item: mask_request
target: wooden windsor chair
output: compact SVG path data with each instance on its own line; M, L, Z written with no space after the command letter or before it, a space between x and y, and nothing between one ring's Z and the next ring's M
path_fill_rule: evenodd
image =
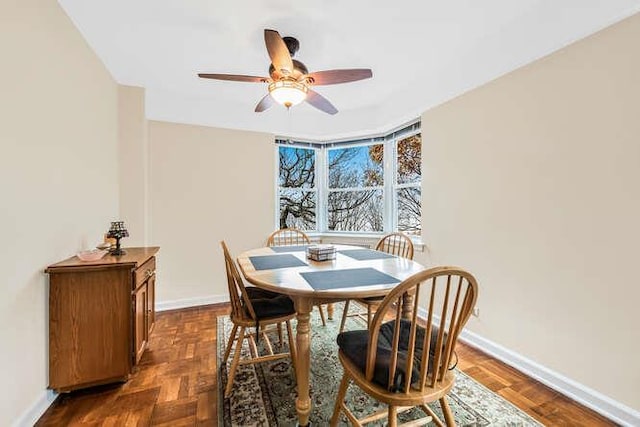
M375 250L409 259L413 259L414 251L414 247L411 238L405 234L400 232L395 232L383 236L376 244ZM349 314L349 309L351 300L347 300L345 303L339 331L343 332L346 323L347 317L358 317L364 320L370 325L373 314L384 298L385 297L372 297L368 298L361 298L353 300L366 308L366 312L361 311Z
M283 246L306 245L310 244L310 240L308 236L303 231L293 228L285 228L274 231L268 238L267 241L267 246L271 247L274 246Z
M310 244L310 239L303 231L293 228L287 228L274 231L267 239L267 247L278 246L289 246L306 245ZM317 304L323 326L326 326L326 320L323 308L321 304ZM331 318L331 311L330 313L329 312Z
M226 363L234 343L236 342L234 354L230 367L224 395L229 398L237 369L239 365L257 363L287 357L291 357L293 369L295 373L296 347L290 322L296 315L292 300L286 296L254 287L246 287L224 241L220 242L224 254L231 305L230 319L234 325L228 341L223 358L222 363ZM281 326L282 322L286 323L289 348L290 352L274 354L273 348L267 333L277 331L281 349L283 343ZM244 360L240 359L241 348L245 339L249 340L251 358ZM260 356L256 342L259 335L263 336L267 355ZM264 329L272 325L278 325L277 329ZM257 328L255 333L249 333L248 330L253 327Z
M478 284L471 274L457 267L437 267L417 273L403 281L383 300L368 330L349 331L338 334L339 358L344 370L330 425L336 426L342 413L356 426L388 417L388 426L397 427L397 414L418 406L427 416L407 423L412 426L423 425L430 421L441 427L442 422L427 404L439 400L447 426L456 425L446 398L454 383L453 358L458 337L469 317L477 300ZM376 400L388 404L387 408L359 420L353 415L344 402L347 389L351 381ZM411 320L402 319L402 296L407 291L415 292ZM427 316L422 323L418 321L418 308L421 294L425 302ZM391 312L395 312L393 320L383 323Z

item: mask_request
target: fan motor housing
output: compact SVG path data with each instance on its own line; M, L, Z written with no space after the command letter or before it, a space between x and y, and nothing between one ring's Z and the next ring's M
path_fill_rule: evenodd
M299 41L296 38L288 36L287 37L283 37L283 41L284 41L291 56L293 57L297 52L299 49L300 45Z
M297 80L302 76L308 74L308 70L306 66L301 62L297 60L293 59L292 60L294 66L294 70L291 77ZM269 75L275 80L279 79L274 75L275 70L274 66L271 64L269 68Z

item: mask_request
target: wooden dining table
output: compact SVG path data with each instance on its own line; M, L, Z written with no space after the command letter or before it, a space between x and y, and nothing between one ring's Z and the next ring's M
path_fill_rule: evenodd
M315 304L330 303L351 299L380 296L384 296L403 280L426 268L415 261L355 246L336 245L336 259L324 261L314 261L306 258L307 245L258 248L244 252L237 259L238 264L247 281L258 287L290 296L293 301L297 315L296 342L297 347L296 372L298 395L295 403L299 426L308 426L311 409L311 403L309 390L310 380L310 312ZM403 315L409 318L412 308L412 295L405 295L403 302Z

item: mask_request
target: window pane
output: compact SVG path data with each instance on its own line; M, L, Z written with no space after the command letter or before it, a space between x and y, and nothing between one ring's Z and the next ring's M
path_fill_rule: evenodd
M375 144L377 145L362 146L328 150L329 188L350 188L378 186L383 185L383 144Z
M328 212L328 230L345 231L379 232L383 231L383 190L364 190L362 191L329 191L327 208Z
M293 188L315 188L315 151L310 149L291 147L279 147L279 186Z
M398 226L398 231L402 231L408 234L419 235L421 230L421 187L408 187L408 188L397 189Z
M280 228L297 228L303 230L316 230L316 191L307 191L292 189L280 189L279 193L280 205L280 211L279 222Z
M401 140L397 142L397 184L420 182L421 176L421 134L417 134Z

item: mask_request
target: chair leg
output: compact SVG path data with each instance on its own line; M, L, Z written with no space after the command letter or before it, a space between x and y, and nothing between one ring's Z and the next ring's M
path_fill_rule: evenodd
M343 314L341 322L339 331L340 333L343 332L346 322L346 320L348 316L348 312L350 301L351 300L347 300L345 303L344 307Z
M397 427L397 407L393 406L389 406L388 411L388 426L391 427Z
M227 360L229 356L231 349L232 346L236 336L237 328L238 330L238 325L234 324L234 325L227 344L223 358L222 363L226 363Z
M372 308L371 304L367 304L367 330L370 327L372 319Z
M240 326L239 336L236 342L235 350L233 359L231 364L227 381L227 385L224 394L225 398L229 397L230 395L234 379L239 362L242 345L245 338L245 326Z
M445 420L446 425L449 427L455 426L455 421L450 407L446 398L446 396L443 396L443 397L439 399L439 402L443 412Z
M295 337L293 335L292 329L290 321L286 321L287 332L289 347L289 351L293 369L294 369L294 373L297 382L297 368L296 370L297 362L297 350L295 341Z
M258 351L256 340L254 339L253 335L249 334L248 337L250 350L250 354L252 358L256 358L260 357L260 355Z
M326 321L323 308L322 309L322 305L319 304L317 307L318 307L320 314L323 326L326 326Z
M330 421L330 426L333 427L337 426L340 417L341 409L348 387L350 378L346 372L345 372L341 381L339 389L334 408L334 412Z
M280 348L282 348L283 344L283 332L282 323L278 323L277 326L278 336Z

